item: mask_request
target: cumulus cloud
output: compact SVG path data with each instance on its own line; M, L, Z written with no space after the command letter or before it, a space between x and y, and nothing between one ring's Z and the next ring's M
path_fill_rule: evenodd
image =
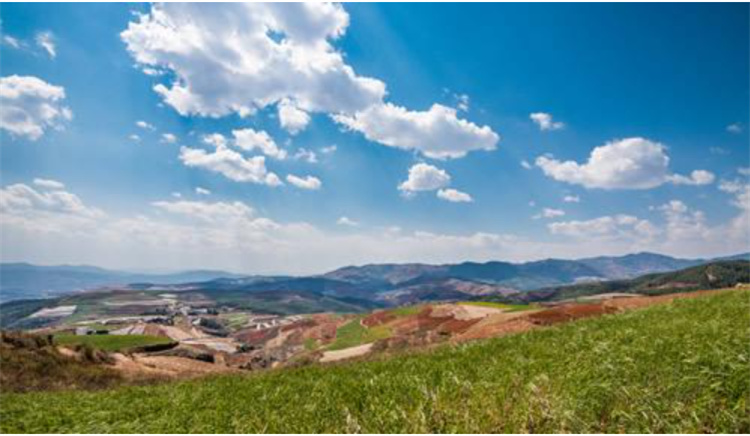
M520 163L520 164L523 168L528 170L532 169L532 165L526 160L522 160Z
M676 185L690 185L694 186L707 185L712 183L715 179L714 174L708 171L702 170L695 170L691 172L690 176L686 176L677 174L667 176L667 181Z
M48 31L36 33L35 39L35 43L42 49L47 52L50 57L54 59L56 56L56 46L54 41L54 37L52 33Z
M540 214L537 214L531 217L536 220L544 218L555 218L560 217L565 215L565 211L559 209L549 208L544 208Z
M689 177L668 173L669 158L663 145L644 138L635 137L612 141L593 149L586 163L580 164L574 161L560 161L550 156L541 156L536 159L536 164L547 176L559 181L581 185L587 188L612 189L650 189L668 182L679 184L699 185L713 182L713 174L703 170L693 171Z
M141 142L141 138L139 135L135 134L132 134L127 137L134 142Z
M318 162L317 156L315 152L304 148L299 148L292 158L299 160L302 160L307 162L313 164Z
M39 178L35 178L33 181L33 184L42 188L50 189L55 190L61 190L65 188L65 185L61 182L55 180Z
M451 202L473 202L473 198L468 194L455 189L447 188L449 189L441 189L437 191L437 197L444 200Z
M708 237L710 231L706 223L705 214L701 211L692 210L683 202L679 200L672 200L656 208L664 214L666 225L666 237L670 240L683 240L698 239L702 240Z
M281 125L292 134L304 129L310 121L310 113L326 113L348 128L362 132L367 138L385 145L419 151L430 157L460 157L472 150L493 150L500 137L487 126L480 127L457 117L455 109L436 104L426 111L413 111L385 102L386 86L381 80L357 75L332 43L344 34L349 22L349 16L340 4L315 3L295 4L246 3L214 5L188 4L158 4L130 24L120 35L131 54L144 71L172 71L170 82L157 84L154 89L171 106L184 115L194 114L217 117L235 113L246 117L270 105L277 105Z
M63 87L52 85L36 77L12 75L0 78L0 128L5 130L14 136L25 137L33 141L38 139L50 128L61 129L64 122L72 119L72 111L61 104L65 97L65 91Z
M234 145L243 150L247 151L260 150L264 155L278 159L285 159L288 153L279 147L266 131L257 131L250 128L231 131L234 137Z
M552 115L547 113L540 112L530 113L530 119L543 131L559 130L565 127L564 123L558 121L554 121Z
M418 191L429 191L439 189L448 185L451 179L449 174L444 170L425 163L419 163L414 165L410 168L407 180L403 182L399 185L398 189L407 193L412 193Z
M212 153L202 149L181 146L179 158L186 166L202 168L219 173L232 180L239 182L247 182L279 187L282 183L276 174L267 170L264 156L258 156L250 158L246 158L239 153L220 143Z
M184 4L159 4L133 22L120 34L130 53L142 67L172 70L175 81L154 87L166 102L183 115L194 114L209 116L221 116L233 113L248 115L260 108L289 99L299 110L336 113L355 111L380 101L385 94L385 84L375 79L358 76L331 43L344 33L350 19L340 4L294 4L239 3L218 5Z
M164 143L168 144L172 144L177 142L177 136L171 133L165 133L161 135L161 142Z
M336 120L351 129L362 132L367 139L389 146L409 150L416 150L428 157L439 159L464 157L471 150L494 150L500 137L487 126L480 126L457 117L456 110L436 103L427 111L410 111L403 107L386 103L372 106L351 116L341 115L335 116Z
M291 134L296 134L305 129L310 121L310 117L308 113L300 109L289 100L285 99L278 103L278 114L281 127L288 131Z
M563 201L567 203L579 203L580 201L580 197L575 195L567 195L563 197Z
M56 181L43 179L35 179L34 183L39 189L21 183L10 185L0 189L0 210L5 217L10 219L37 218L52 217L57 214L86 219L95 219L105 215L98 209L86 206L78 196L64 190L64 184Z
M221 134L217 133L202 135L202 142L211 145L215 147L222 147L220 146L226 147L228 144L226 137Z
M195 190L196 194L201 195L210 195L211 193L211 191L207 189L200 187L196 187Z
M302 189L313 190L317 190L321 188L322 182L317 177L311 176L307 176L303 178L290 174L285 178L289 183L297 187Z
M145 121L141 120L140 120L135 123L137 127L138 127L145 130L150 130L152 131L156 129L153 125Z

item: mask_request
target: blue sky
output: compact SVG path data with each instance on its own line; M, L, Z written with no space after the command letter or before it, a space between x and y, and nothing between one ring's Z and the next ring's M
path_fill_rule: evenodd
M366 4L267 7L263 5L162 6L110 4L4 4L1 10L0 74L4 83L0 136L3 261L94 264L129 269L221 268L246 272L317 272L345 264L387 261L527 260L548 257L577 257L648 250L683 256L708 256L748 250L749 72L748 5Z

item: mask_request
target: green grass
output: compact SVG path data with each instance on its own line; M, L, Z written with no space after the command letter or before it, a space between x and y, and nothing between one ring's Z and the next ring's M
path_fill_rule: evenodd
M318 343L315 339L311 338L306 338L303 343L305 350L309 351L313 351L317 349L318 347Z
M495 302L487 301L466 301L464 302L460 302L459 304L480 306L494 308L503 309L508 312L512 312L528 310L535 308L535 305L519 304L507 304Z
M61 334L54 336L54 340L57 345L87 345L93 348L105 351L121 351L136 347L152 345L166 344L172 342L169 338L155 336L141 335L92 335L80 336L72 334Z
M407 316L416 315L420 313L423 309L423 305L413 305L411 306L403 306L399 307L389 310L389 314L390 313L396 316Z
M352 320L338 329L336 333L336 340L326 348L329 350L337 350L352 347L387 338L391 335L390 329L385 326L376 326L368 328L363 326L360 322L362 318L361 316Z
M672 303L454 347L448 346L393 358L325 366L313 366L237 376L229 376L144 387L128 387L105 391L10 394L1 396L0 432L110 432L141 433L202 432L206 433L435 432L565 432L750 433L750 293L746 291L732 291L709 297L681 300Z

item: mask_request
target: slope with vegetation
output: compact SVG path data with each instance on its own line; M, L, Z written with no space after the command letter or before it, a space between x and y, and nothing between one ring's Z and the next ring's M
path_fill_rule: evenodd
M733 290L646 308L459 346L443 346L433 351L331 366L312 366L241 376L225 376L158 386L117 388L109 391L3 394L0 427L1 432L135 432L274 433L363 432L659 432L680 433L715 432L746 433L750 431L750 292Z
M549 288L504 296L484 298L490 301L494 300L510 302L553 301L572 299L606 293L627 293L647 295L661 295L678 292L692 291L702 289L717 289L727 287L732 287L738 284L750 284L750 261L744 260L729 260L710 263L672 272L649 274L633 279L583 283L579 284Z

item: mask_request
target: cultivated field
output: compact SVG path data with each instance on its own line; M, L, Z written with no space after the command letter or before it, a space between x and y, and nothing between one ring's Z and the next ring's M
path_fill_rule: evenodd
M81 336L73 334L59 334L54 336L54 341L56 345L60 345L73 346L78 345L89 346L93 348L111 352L120 351L125 351L129 349L153 345L159 345L168 344L172 341L169 338L145 335L89 335Z
M750 431L750 291L727 291L594 318L590 318L494 339L439 348L395 357L330 365L317 365L245 375L233 375L143 387L126 387L96 392L69 391L2 395L0 430L6 432L163 432L247 433L260 432L714 432L746 433Z

